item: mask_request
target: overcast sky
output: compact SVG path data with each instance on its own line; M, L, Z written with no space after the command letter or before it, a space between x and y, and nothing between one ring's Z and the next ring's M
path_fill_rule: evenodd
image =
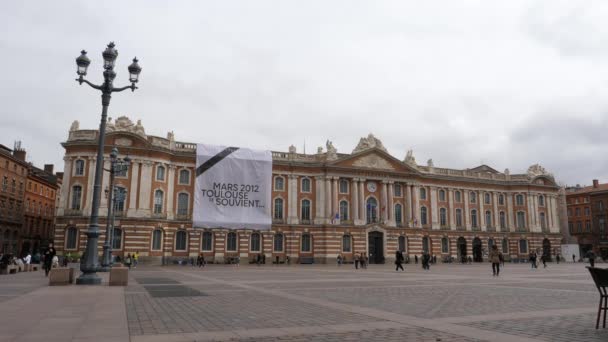
M11 146L19 139L34 164L53 163L63 169L63 142L73 120L79 120L81 129L98 129L101 107L99 92L77 84L74 59L86 48L92 61L88 77L92 82L101 82L102 51L109 41L115 41L119 52L115 86L127 85L127 67L136 55L143 69L138 91L113 94L110 117L127 115L134 121L141 119L147 134L165 137L168 130L174 130L176 140L287 151L290 144L311 154L329 138L340 153L351 153L359 139L372 131L394 156L402 160L410 147L420 165L432 158L436 167L471 168L484 163L502 172L507 167L513 173L525 172L530 165L538 162L565 184L590 184L594 177L608 183L608 1L352 1L274 1L0 1L0 58L3 67L0 88L0 144Z

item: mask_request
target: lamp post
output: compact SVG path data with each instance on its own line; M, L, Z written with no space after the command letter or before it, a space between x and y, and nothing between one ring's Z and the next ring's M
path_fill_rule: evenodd
M130 164L130 158L127 156L123 159L118 158L118 150L115 146L110 154L110 169L103 169L110 173L110 182L109 189L106 189L106 193L108 201L108 213L106 223L106 239L103 248L102 261L101 265L102 265L101 271L109 271L111 264L112 238L114 227L114 212L116 208L116 205L119 201L124 200L124 191L118 192L119 188L115 188L114 185L115 174L118 173L126 172Z
M102 85L96 85L83 78L87 73L87 69L90 63L90 59L86 56L87 52L83 50L80 56L76 59L78 79L79 84L85 83L93 88L102 91L102 112L99 133L98 145L92 203L92 209L87 234L87 243L81 263L80 268L82 274L77 278L76 283L83 285L94 285L101 284L101 279L96 273L100 268L98 261L98 247L97 245L99 237L99 209L101 193L101 179L103 168L103 157L108 106L110 102L112 93L123 91L127 89L135 90L141 69L136 58L133 59L133 63L128 67L131 85L119 88L113 87L113 81L117 73L113 70L118 53L113 42L110 42L102 54L104 61L104 81Z

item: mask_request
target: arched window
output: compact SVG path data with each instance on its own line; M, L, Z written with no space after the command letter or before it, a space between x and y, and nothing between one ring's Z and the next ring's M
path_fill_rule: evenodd
M82 188L80 185L76 185L72 187L72 194L71 209L76 210L80 210L81 208Z
M187 193L180 193L179 192L178 197L177 215L184 216L188 215L189 203L189 194Z
M306 233L307 234L303 234L301 238L301 252L311 252L312 250L312 241L311 235Z
M489 210L485 212L485 221L486 227L493 227L492 220L492 214Z
M524 204L524 196L520 194L516 195L516 205L521 206L525 205Z
M274 219L283 219L283 199L281 198L275 198L274 203L274 213L273 215Z
M400 251L405 252L406 252L407 246L406 241L406 237L404 236L399 236L398 241L398 247Z
M66 236L67 234L66 243L66 247L64 248L71 250L77 249L77 241L78 233L76 228L74 227L70 227L67 229Z
M491 204L491 195L489 193L485 193L484 196L484 203L487 204Z
M227 234L226 249L228 251L237 251L237 236L235 232L230 232Z
M80 159L78 160L76 160L75 165L75 173L74 171L75 176L82 176L84 175L85 165L85 161Z
M446 201L446 197L445 192L443 189L440 189L438 194L439 196L439 201L443 201L442 202Z
M162 190L156 190L154 196L154 214L161 214L163 210L163 204L164 194Z
M423 205L420 209L420 215L421 225L426 225L427 223L427 208L424 206Z
M421 187L420 190L420 199L422 200L426 200L426 189L423 187Z
M352 251L351 246L351 236L349 235L343 235L342 240L342 252L346 253L350 253Z
M478 227L477 216L477 210L473 209L472 211L471 209L471 226L475 228Z
M183 184L186 185L190 183L190 171L186 169L182 169L179 173L179 184Z
M274 235L274 244L273 242L275 252L283 252L283 241L284 237L282 233L278 233Z
M118 228L114 228L113 230L112 241L112 249L115 250L121 250L122 248L122 233L123 233L122 229Z
M254 233L252 234L251 235L251 242L250 240L251 245L250 247L252 252L260 252L261 240L260 234L258 233Z
M156 229L153 231L152 238L152 250L162 250L162 243L163 233L161 229Z
M462 209L458 208L455 212L456 225L457 227L461 227L463 226L462 215Z
M517 228L521 230L525 229L526 225L525 218L525 212L521 211L518 211L517 214Z
M462 201L461 197L461 193L460 191L456 191L454 192L455 202L460 202Z
M311 191L311 180L308 178L303 178L301 182L301 192L308 193L312 192Z
M445 254L449 253L449 241L447 237L443 237L441 240L441 252Z
M339 192L342 194L347 194L348 192L348 181L345 179L341 179L339 183Z
M503 238L502 243L502 253L504 254L508 254L509 252L508 242L507 238Z
M114 210L117 212L123 212L125 209L125 204L127 191L125 188L121 187L116 187L115 190L114 194L115 198L115 205Z
M276 176L274 179L274 190L277 191L284 191L284 178L280 176Z
M528 244L527 240L523 239L520 239L519 242L519 248L520 254L527 254L528 252Z
M340 220L343 221L348 220L348 202L346 201L340 201L340 205L339 203L340 209L339 208L340 213Z
M507 229L506 228L506 218L504 210L499 213L500 225L501 230Z
M366 214L368 224L377 222L378 213L377 210L377 201L375 198L371 197L367 200L366 206L367 216Z
M545 204L544 197L545 196L541 195L538 197L539 205L540 206L544 206Z
M501 205L504 205L504 195L502 194L500 194L498 198L499 203L497 204Z
M401 225L403 220L402 215L402 205L398 203L399 204L395 204L394 212L395 220L395 221L397 225Z
M310 200L304 199L301 203L301 219L304 221L309 221L310 219L310 214L311 204Z
M476 193L471 191L469 194L470 203L476 203Z
M539 214L540 223L541 225L541 229L544 230L546 229L546 219L544 211Z
M187 248L187 232L183 230L179 230L176 232L175 241L175 250L178 251L185 251Z
M161 165L158 165L156 171L156 180L159 181L164 181L165 179L165 167Z
M212 233L208 231L204 231L202 234L202 243L201 247L202 251L212 251L213 249L213 235Z
M444 227L447 226L447 209L445 208L440 208L440 226Z
M488 241L488 250L491 250L493 245L495 244L495 242L493 238L489 238Z

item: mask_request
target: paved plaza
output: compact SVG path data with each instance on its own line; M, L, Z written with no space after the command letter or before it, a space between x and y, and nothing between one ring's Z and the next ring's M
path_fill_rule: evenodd
M42 271L0 277L0 341L232 341L565 341L608 341L608 329L595 330L595 318L599 295L584 264L550 264L548 268L533 270L525 264L507 264L499 277L493 277L489 263L470 265L437 265L424 272L419 265L406 265L406 271L397 273L391 265L371 265L365 270L355 270L352 265L244 266L212 265L202 269L187 266L159 267L140 266L130 272L130 283L128 287L76 286L48 287Z

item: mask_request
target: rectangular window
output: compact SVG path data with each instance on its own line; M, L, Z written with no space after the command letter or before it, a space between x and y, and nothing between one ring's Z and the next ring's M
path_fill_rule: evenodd
M227 234L227 245L226 243L227 248L225 248L229 251L236 251L237 249L237 238L236 233L232 232Z
M576 217L580 216L580 208L576 208L575 211L575 216L578 216Z
M301 238L301 251L304 252L311 252L311 238L310 234L303 234Z
M348 181L344 179L341 179L339 182L339 192L342 194L347 194L348 192Z
M445 253L449 253L449 246L448 239L446 238L442 238L442 253L447 254Z
M590 221L586 221L585 226L585 231L588 233L592 232L591 231L591 223Z
M590 209L589 207L585 207L584 209L585 213L585 216L590 216Z
M527 240L521 239L519 242L519 244L520 254L524 254L528 253L528 247Z
M579 221L577 223L577 231L578 233L582 233L583 232L582 223L583 222Z
M342 252L346 253L350 253L351 251L351 237L348 235L344 235L342 239Z
M568 225L570 233L574 233L574 226L573 222L568 222Z
M402 188L400 184L395 184L394 189L395 197L401 197L402 195Z
M283 235L281 234L276 234L274 237L274 251L277 252L282 252L283 250Z
M202 237L202 250L205 251L212 251L213 236L211 232L203 232Z

